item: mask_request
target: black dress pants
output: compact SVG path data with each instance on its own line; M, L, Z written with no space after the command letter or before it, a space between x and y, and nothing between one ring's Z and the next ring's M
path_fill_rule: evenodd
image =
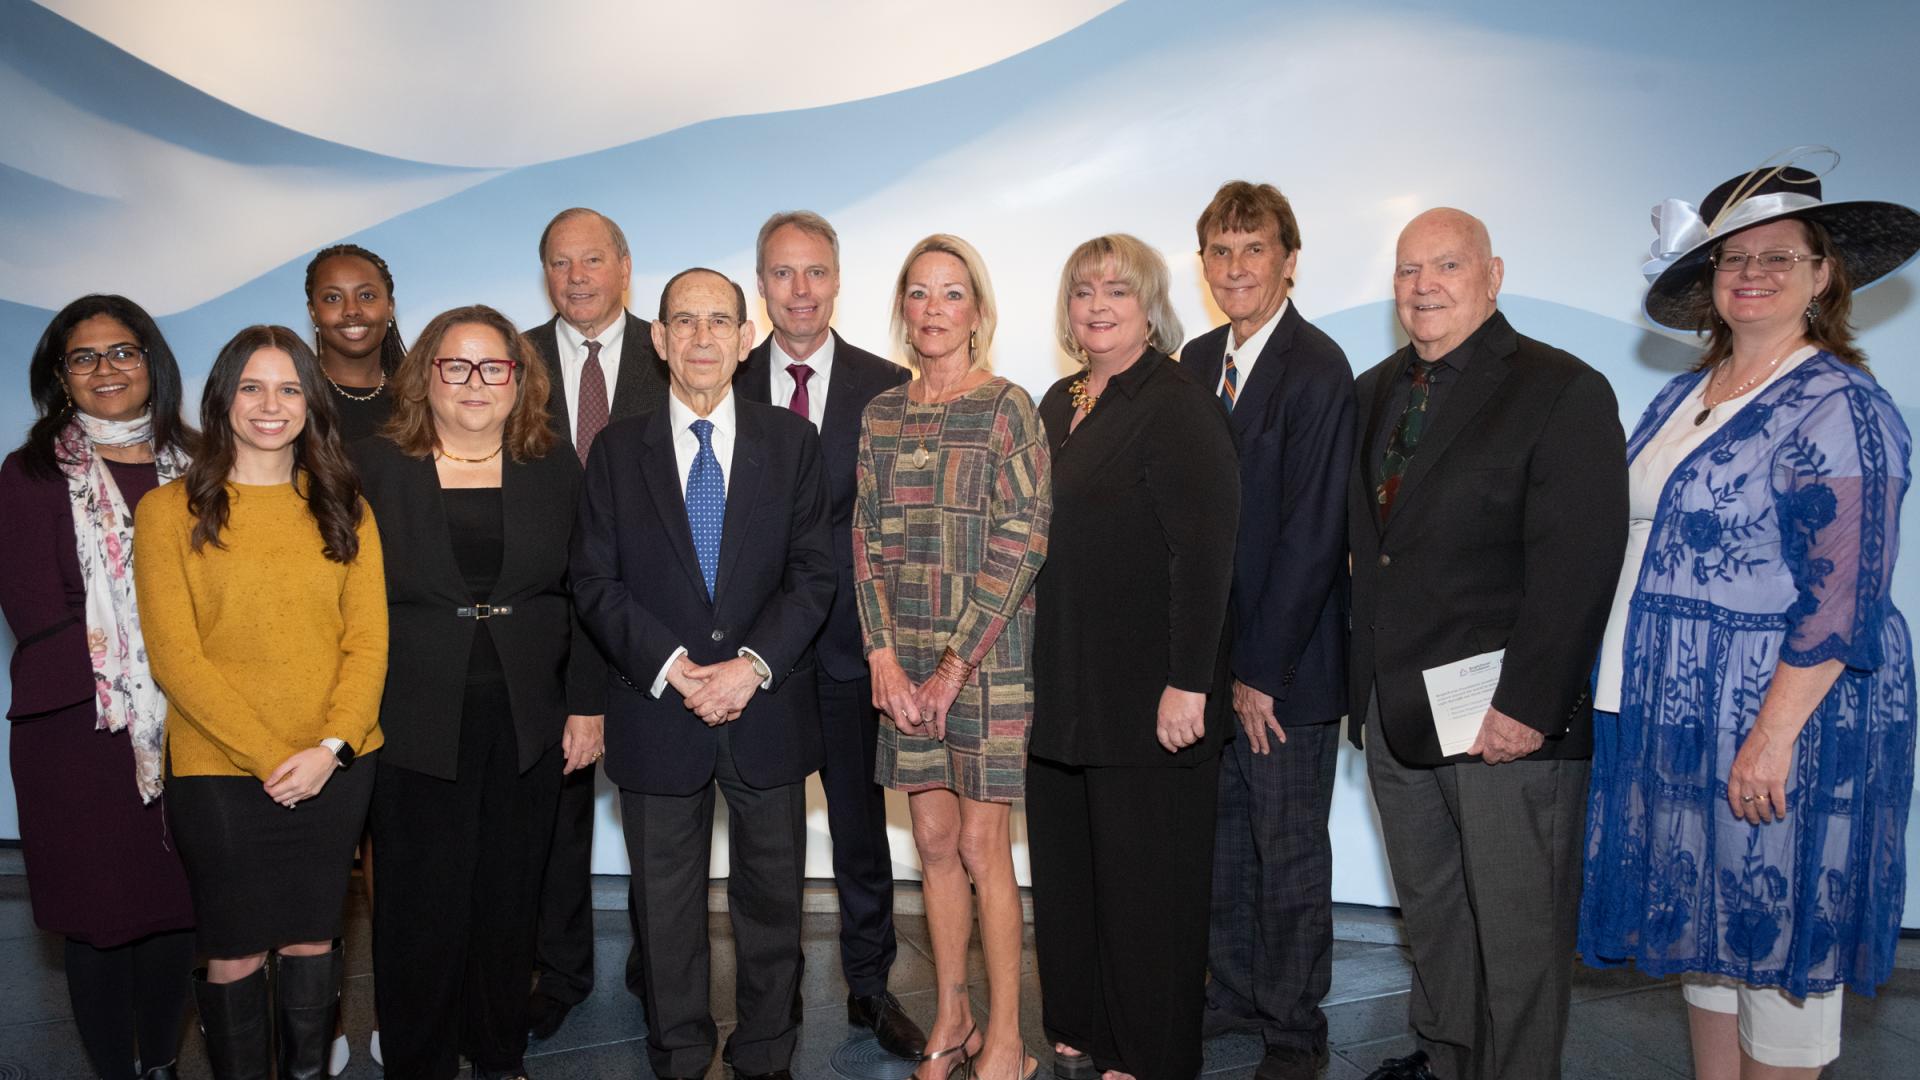
M508 1070L521 1066L528 1037L528 974L532 967L539 891L564 762L556 743L525 773L519 772L515 734L503 684L489 692L470 685L462 721L457 778L450 781L381 761L378 771L372 814L378 882L374 903L373 947L376 997L386 1075L393 1080L454 1078L463 1052L482 1070Z
M1186 1080L1199 1074L1219 761L1216 757L1190 767L1076 767L1033 757L1027 770L1027 822L1032 866L1035 939L1046 1038L1091 1054L1098 1069L1128 1072L1143 1080Z
M571 1006L584 1001L593 988L594 932L591 887L591 871L597 767L590 766L562 777L553 834L541 888L536 955L537 992Z
M875 780L879 717L872 705L870 679L840 682L822 674L817 685L825 754L820 776L827 805L834 878L840 909L840 938L842 969L851 994L864 997L883 993L898 949L893 918L894 881L883 790Z
M730 866L727 889L735 946L735 1001L738 1024L727 1040L724 1058L738 1074L764 1074L789 1068L801 1017L801 912L805 845L804 783L754 789L739 777L730 754L730 729L722 725L713 781L691 795L654 795L623 789L621 800L624 830L631 861L634 902L641 929L641 994L648 1022L647 1053L655 1076L694 1077L706 1074L718 1036L709 1003L708 889L715 786L728 804Z

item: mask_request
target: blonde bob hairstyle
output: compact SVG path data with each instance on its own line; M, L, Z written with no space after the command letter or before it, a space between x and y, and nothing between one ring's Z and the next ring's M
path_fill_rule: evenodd
M433 362L451 328L463 325L483 326L497 332L506 342L506 359L518 362L512 377L516 390L515 404L508 415L503 435L505 450L517 463L544 457L552 448L556 438L548 420L551 383L544 360L508 319L492 307L473 305L442 312L427 324L392 376L393 414L381 433L411 457L430 457L440 446L428 397L431 381L439 377Z
M1056 306L1055 321L1057 340L1066 353L1084 365L1089 361L1073 333L1069 306L1072 289L1079 284L1097 285L1106 279L1124 283L1139 301L1148 321L1148 346L1170 356L1183 344L1183 328L1171 304L1168 266L1157 250L1129 234L1107 234L1082 243L1069 256L1062 270Z
M970 370L990 369L989 357L997 322L997 307L991 282L985 263L977 250L965 240L949 234L933 234L916 243L905 258L897 277L892 309L892 331L896 344L915 372L921 369L921 358L913 346L903 313L909 273L916 260L928 253L945 253L959 260L967 270L979 324L969 343Z

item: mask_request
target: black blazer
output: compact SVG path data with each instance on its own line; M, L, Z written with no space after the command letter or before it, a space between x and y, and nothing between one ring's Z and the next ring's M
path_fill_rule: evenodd
M668 391L668 372L664 362L655 351L651 337L650 323L627 312L621 345L621 359L617 384L610 388L610 422L646 413L664 405ZM559 358L558 327L558 315L524 334L546 364L552 388L548 403L551 426L572 449L575 430L574 420L568 408Z
M611 667L606 730L606 773L623 788L650 794L688 795L713 777L718 734L687 710L671 685L657 701L648 692L660 669L677 648L684 646L695 665L730 660L745 646L760 655L773 671L772 690L758 690L730 729L731 752L742 779L759 789L800 781L819 767L822 755L812 643L832 603L835 578L819 440L811 424L783 408L742 400L736 402L738 433L727 475L727 494L715 598L709 603L688 525L667 408L609 425L594 443L573 547L572 566L582 619Z
M385 437L373 437L349 445L382 539L389 607L389 672L381 707L384 761L448 780L455 780L466 675L477 621L455 612L480 600L513 609L487 621L503 666L517 736L519 768L526 771L561 738L568 714L595 715L605 712L605 667L576 621L568 579L569 547L582 473L568 446L558 443L540 460L503 462L502 489L505 542L498 582L491 597L471 597L453 552L441 490L432 458L411 458Z
M1110 382L1092 413L1069 435L1074 406L1066 388L1078 375L1056 382L1038 406L1052 454L1053 505L1046 565L1036 582L1035 713L1030 752L1068 765L1188 766L1217 755L1233 733L1225 638L1240 495L1235 454L1226 416L1216 399L1170 359L1152 350ZM1158 703L1166 686L1208 694L1206 736L1194 745L1170 754L1156 740Z
M1346 713L1347 582L1346 493L1352 459L1355 416L1352 370L1341 348L1288 304L1242 386L1230 418L1240 462L1241 512L1233 587L1231 668L1235 678L1273 697L1282 725L1335 723ZM1204 389L1217 385L1231 327L1224 325L1189 342L1182 350L1182 365Z
M848 344L833 331L833 362L826 406L819 432L826 478L830 493L832 545L839 579L831 611L816 645L821 669L836 681L852 681L868 676L862 632L855 601L853 581L852 523L859 438L864 407L879 393L910 380L908 369ZM743 400L770 402L770 337L754 348L737 370L732 384Z
M1350 701L1358 713L1375 691L1390 750L1402 761L1422 766L1469 757L1441 757L1421 671L1478 653L1507 649L1494 707L1548 736L1536 759L1578 759L1592 756L1590 677L1624 555L1628 515L1625 440L1613 392L1605 377L1570 354L1517 334L1497 311L1403 473L1391 518L1381 526L1374 494L1381 465L1369 449L1399 418L1387 415L1394 380L1406 378L1412 347L1403 348L1359 377L1355 393L1368 415L1358 439L1348 501L1353 583ZM1349 731L1358 745L1362 726L1355 722Z

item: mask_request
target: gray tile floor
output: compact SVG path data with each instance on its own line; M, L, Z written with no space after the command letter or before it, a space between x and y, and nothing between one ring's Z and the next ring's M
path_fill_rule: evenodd
M16 852L0 852L0 1080L89 1076L66 1001L58 940L34 929ZM1646 1080L1690 1075L1683 1006L1676 986L1625 972L1577 969L1565 1075L1570 1080ZM1341 909L1332 990L1327 1005L1333 1054L1327 1080L1359 1080L1382 1058L1410 1050L1405 1024L1409 968L1391 916L1366 909ZM537 1080L651 1077L644 1053L642 1010L620 981L629 938L623 912L596 911L596 992L551 1040L533 1045L528 1069ZM857 1038L844 1021L845 988L837 968L837 917L817 912L806 916L804 1000L807 1010L792 1071L803 1080L901 1080L909 1070L880 1054L870 1038ZM1825 1074L1831 1079L1905 1077L1920 1069L1920 941L1902 942L1902 968L1877 999L1848 997L1843 1058ZM372 998L365 905L356 898L348 933L347 1025L355 1048L347 1078L374 1078L381 1074L366 1053ZM908 1011L925 1024L933 1014L932 970L923 918L900 917L901 947L891 982ZM1262 1051L1256 1038L1230 1035L1208 1043L1204 1068L1209 1077L1250 1077ZM713 999L723 1036L730 1025L733 970L726 918L717 914L711 920L715 943ZM1022 1027L1035 1054L1045 1061L1030 936L1024 966ZM182 1077L207 1076L198 1036L190 1033L183 1056ZM985 996L977 949L972 972L976 1010L985 1015ZM618 886L597 890L609 898L623 892ZM726 1077L717 1061L708 1077Z

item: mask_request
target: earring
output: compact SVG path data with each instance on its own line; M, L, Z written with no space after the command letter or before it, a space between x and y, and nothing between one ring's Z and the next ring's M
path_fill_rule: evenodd
M1817 298L1809 301L1805 311L1805 318L1810 325L1816 322L1819 317L1821 310L1819 302Z
M72 398L69 385L65 379L60 380L67 406L70 410L76 406Z
M320 330L316 322L313 326L316 356L320 355L324 348Z
M968 347L970 355L977 352L977 330L970 331Z

